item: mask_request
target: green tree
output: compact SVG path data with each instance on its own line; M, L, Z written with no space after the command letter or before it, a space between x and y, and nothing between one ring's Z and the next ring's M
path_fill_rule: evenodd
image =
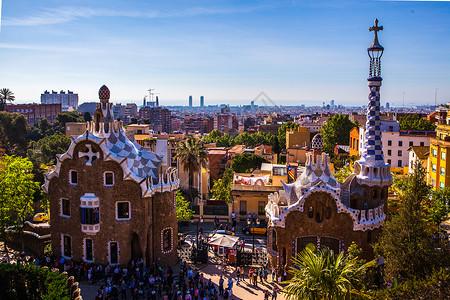
M450 211L449 209L450 201L450 187L443 188L445 189L432 190L430 200L427 207L428 220L438 228L441 223L449 219L449 215Z
M265 158L261 156L246 152L245 153L238 155L237 155L232 159L231 166L230 164L231 169L237 173L250 173L254 170L258 168L260 168L262 163L269 163L269 161Z
M415 115L407 115L401 118L399 122L400 131L401 130L417 130L434 131L436 127L436 126L432 124L427 120L423 118L419 115L417 114L413 114Z
M281 126L278 130L278 142L279 146L281 149L285 149L286 147L286 131L289 129L297 130L299 126L298 124L291 122L293 121L289 121L285 123L281 125Z
M176 206L177 222L184 221L189 221L192 217L194 213L194 211L190 209L189 208L189 202L185 200L184 196L180 190L177 190L176 195Z
M30 132L30 127L24 115L16 113L0 112L0 148L4 149L5 153L9 155L17 155L21 156L25 155L28 143L27 138Z
M36 142L31 142L30 147L27 152L27 156L33 163L35 170L41 166L42 164L47 165L52 165L56 163L56 155L65 153L68 149L71 143L71 139L64 135L51 135L43 138Z
M227 133L217 138L215 142L217 147L230 147L235 145L233 137L229 134Z
M56 132L55 131L52 124L45 118L40 118L37 125L32 128L31 132L27 138L33 141L37 141L47 136L52 135Z
M88 112L84 112L83 117L86 122L92 121L92 117L90 113Z
M362 278L369 268L375 264L375 260L361 265L357 257L344 256L344 251L337 254L327 248L316 250L307 247L292 260L294 266L289 271L293 276L292 280L287 281L288 285L283 290L286 299L340 299L363 298L369 298L368 294L361 289L361 285Z
M217 180L214 180L213 185L212 189L211 187L211 192L214 199L219 200L223 200L230 204L231 200L231 185L233 181L233 177L234 173L232 169L228 168L226 168L221 178Z
M326 120L326 124L322 126L321 134L323 139L323 151L330 154L333 152L336 145L349 145L350 131L355 127L354 123L350 121L348 115L336 114Z
M345 166L342 167L338 172L334 174L335 179L340 182L344 182L347 177L351 175L353 171L350 167L345 165Z
M385 272L387 279L392 281L397 278L405 279L422 278L431 273L434 269L438 269L441 264L445 266L447 261L443 256L448 254L435 250L440 246L437 241L433 239L432 231L427 220L426 211L423 209L430 196L430 187L425 180L426 175L424 169L420 163L416 163L414 170L406 179L401 181L403 191L399 196L399 206L398 213L391 216L391 218L384 223L379 241L375 245L375 250L377 254L383 256L385 260Z
M217 139L223 135L221 131L214 129L216 130L213 130L206 136L204 140L207 142L215 143Z
M31 172L33 166L31 162L26 158L5 155L0 158L0 229L2 233L3 240L5 241L4 245L6 254L8 253L6 242L6 231L9 226L15 226L20 229L26 217L33 213L33 209L32 205L34 192L39 188L39 184L33 180L34 175Z
M188 136L187 139L179 143L179 147L177 149L175 158L181 163L184 170L188 172L189 180L190 200L193 201L193 194L192 194L194 178L194 172L200 171L202 166L203 167L207 165L207 154L206 149L203 145L203 140L197 139L193 136Z
M133 124L137 124L138 122L138 118L134 117L132 117L131 119L130 117L130 122L128 123L129 125Z
M57 130L61 134L65 134L65 129L66 123L71 122L83 122L85 121L83 117L79 116L77 111L68 111L60 113L56 116L57 121L55 125L55 126Z
M7 101L12 102L16 99L15 98L14 94L10 89L6 88L2 88L1 90L0 88L0 111L4 111L5 106Z

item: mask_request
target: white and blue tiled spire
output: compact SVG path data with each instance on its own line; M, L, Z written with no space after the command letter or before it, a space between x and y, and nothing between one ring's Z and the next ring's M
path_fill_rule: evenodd
M367 49L370 59L370 68L368 81L368 85L370 90L368 102L367 115L362 155L358 163L361 169L357 177L358 183L372 186L377 185L383 186L392 184L392 176L390 173L390 166L384 162L384 158L382 148L381 133L380 124L381 126L380 111L380 89L382 81L381 74L381 59L384 49L379 43L377 34L379 30L383 30L383 26L378 27L378 21L376 18L374 26L368 30L374 31L374 39L372 45Z

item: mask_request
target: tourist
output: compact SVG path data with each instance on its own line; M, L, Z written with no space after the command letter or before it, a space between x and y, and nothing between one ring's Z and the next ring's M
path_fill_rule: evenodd
M268 272L266 268L264 266L263 271L263 276L265 281L267 282L268 280Z
M236 285L239 285L240 275L241 277L241 270L239 265L236 270L236 277L237 277L236 281Z
M229 278L228 281L228 290L231 292L233 286L233 282L232 278Z
M218 229L219 225L219 220L217 216L215 216L214 221L215 229Z
M226 288L223 294L223 299L228 299L229 295L229 292L227 288Z
M126 295L127 286L125 281L122 281L120 287L120 291L121 297L122 299L126 299L127 298Z
M257 270L253 270L252 274L253 278L253 283L257 288L257 280L258 276L257 274Z
M277 295L279 290L276 284L274 284L273 287L272 296L272 300L276 300L277 299Z
M264 295L264 300L268 300L269 298L270 293L269 290L265 290Z
M224 285L224 280L221 274L219 281L219 295L222 296L223 296L224 290L223 283Z
M272 266L272 282L275 282L276 280L276 270L274 266Z

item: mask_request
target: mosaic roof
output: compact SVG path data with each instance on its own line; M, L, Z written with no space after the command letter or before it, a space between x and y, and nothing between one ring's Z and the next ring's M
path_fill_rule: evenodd
M314 149L323 149L323 140L321 135L320 134L316 134L313 138L311 142L311 147Z
M111 154L116 156L122 159L126 158L129 170L135 175L142 178L152 177L156 179L158 178L158 171L161 164L161 158L153 152L143 150L141 146L129 140L121 129L118 132L112 131L106 139L106 144Z

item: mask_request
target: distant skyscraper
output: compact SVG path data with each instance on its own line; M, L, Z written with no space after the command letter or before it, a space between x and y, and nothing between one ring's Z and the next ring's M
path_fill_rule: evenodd
M332 107L335 105L334 101L335 103L334 99L333 101L332 99L330 103Z
M192 97L190 94L189 99L189 107L192 107Z
M386 102L386 109L389 109L390 107L390 106L389 102Z
M157 95L156 98L156 107L159 107L159 99Z
M200 106L203 107L204 107L204 96L200 96Z
M68 90L67 93L61 89L60 93L59 93L55 91L50 92L46 90L42 95L41 93L41 103L44 104L61 104L62 108L62 111L66 111L74 109L76 110L78 107L78 94L73 93L73 92Z

